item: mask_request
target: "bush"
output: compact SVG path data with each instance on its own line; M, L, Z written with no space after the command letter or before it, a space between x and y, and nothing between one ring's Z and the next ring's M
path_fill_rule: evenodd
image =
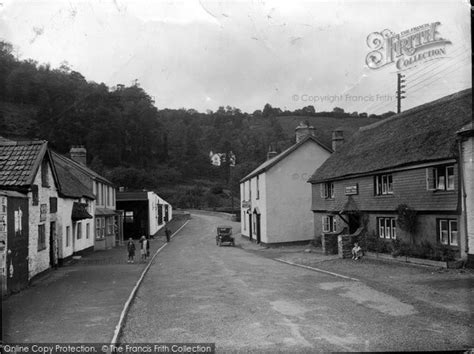
M452 250L449 246L440 244L440 245L435 246L433 259L435 260L446 261L453 261L455 258L455 251Z

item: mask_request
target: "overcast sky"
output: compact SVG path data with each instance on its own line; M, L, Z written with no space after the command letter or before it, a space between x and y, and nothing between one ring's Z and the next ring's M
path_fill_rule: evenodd
M152 0L85 0L81 1L51 0L0 0L0 37L12 43L20 60L30 58L57 67L66 60L73 69L82 73L87 79L113 86L117 84L131 85L135 79L153 97L158 108L192 108L203 111L229 105L249 112L263 108L265 103L284 109L294 109L313 104L317 111L330 110L337 105L348 111L378 113L396 109L395 94L397 69L393 64L377 70L366 67L366 56L370 51L366 39L370 33L388 29L397 33L428 23L439 22L438 35L450 41L444 58L421 64L405 73L407 77L407 98L401 106L406 109L472 86L471 75L470 6L468 0L424 1L227 1L223 2L202 0L162 1Z

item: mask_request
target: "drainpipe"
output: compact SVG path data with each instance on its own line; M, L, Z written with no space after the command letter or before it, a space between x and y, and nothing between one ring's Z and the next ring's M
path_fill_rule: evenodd
M463 220L464 233L465 239L465 249L466 257L469 253L469 244L468 227L467 222L466 199L467 197L465 189L464 172L464 167L462 149L462 137L459 137L458 141L459 157L459 162L458 160L459 165L458 169L459 173L461 201L461 209Z

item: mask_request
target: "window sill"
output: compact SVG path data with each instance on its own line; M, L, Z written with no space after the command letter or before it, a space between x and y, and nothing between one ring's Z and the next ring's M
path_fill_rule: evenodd
M394 193L389 193L391 194L381 194L377 195L379 194L374 195L375 198L392 198L394 197Z
M456 192L456 190L432 190L433 193L438 194L442 194L440 195L447 194L455 194Z

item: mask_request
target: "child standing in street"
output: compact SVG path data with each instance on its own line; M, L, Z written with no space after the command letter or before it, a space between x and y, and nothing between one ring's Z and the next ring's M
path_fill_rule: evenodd
M127 244L128 258L128 263L134 263L135 249L135 245L132 239L133 238L129 238L129 240Z
M140 241L141 245L141 260L146 262L147 256L148 241L145 236L142 236Z

